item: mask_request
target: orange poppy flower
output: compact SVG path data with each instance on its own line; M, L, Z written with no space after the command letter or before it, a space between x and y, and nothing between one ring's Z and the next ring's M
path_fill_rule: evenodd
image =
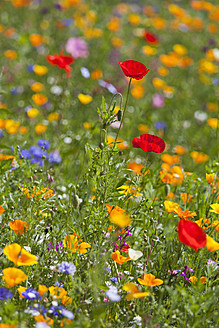
M142 298L149 295L149 292L140 292L138 288L135 284L131 283L128 283L123 286L123 289L128 292L127 296L126 297L127 300L130 300L138 298Z
M3 270L3 275L2 279L5 280L6 284L11 287L16 286L14 285L20 284L20 283L28 278L26 274L21 270L16 268L9 267Z
M8 259L18 266L27 265L32 265L37 263L37 257L28 252L18 244L16 243L14 243L7 246L3 249L3 253L7 256Z
M74 253L78 252L79 253L85 253L87 252L87 248L90 248L91 246L91 245L85 242L83 242L79 244L80 240L81 241L83 240L78 238L80 237L74 233L74 234L66 236L64 240L63 241L63 246L66 247Z
M65 289L61 287L56 287L52 286L48 288L51 295L54 296L56 297L54 298L62 299L63 297L67 295L67 291Z
M114 251L116 252L111 253L111 258L117 263L121 265L122 264L132 259L129 257L125 257L121 255L119 251Z
M25 229L28 230L28 225L29 225L28 223L21 220L14 220L9 222L9 226L15 233L15 234L19 235L17 234L23 234Z
M1 205L0 208L0 215L5 211L3 207Z
M139 278L137 279L138 281L141 285L150 286L155 286L163 284L163 280L159 279L156 279L154 275L150 274L144 274L144 279Z
M113 215L123 213L125 212L125 210L116 205L112 205L106 204L105 206L107 207L107 211L109 215Z

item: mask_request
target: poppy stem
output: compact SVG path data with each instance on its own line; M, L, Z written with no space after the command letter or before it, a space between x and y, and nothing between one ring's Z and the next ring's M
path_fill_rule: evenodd
M133 78L130 78L128 87L126 99L125 104L123 111L122 117L121 119L119 128L114 142L113 148L114 150L119 134L119 133L121 129L123 122L125 113L127 106L129 96L131 83L132 79Z

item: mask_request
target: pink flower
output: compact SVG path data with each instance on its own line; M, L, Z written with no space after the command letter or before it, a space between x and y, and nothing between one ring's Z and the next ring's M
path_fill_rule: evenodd
M65 46L66 51L71 54L74 58L87 58L89 55L88 44L82 38L78 37L71 37L73 38L69 38Z
M165 100L163 95L158 93L157 93L153 95L152 101L152 105L157 108L160 108L164 106Z

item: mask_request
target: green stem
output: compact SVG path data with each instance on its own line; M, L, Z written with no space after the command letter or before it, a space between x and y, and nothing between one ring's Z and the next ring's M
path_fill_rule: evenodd
M118 137L119 133L121 129L121 127L123 123L125 113L127 106L129 94L130 93L130 89L132 78L130 78L128 87L126 99L125 104L123 111L123 113L119 128L117 133L113 147L114 150Z

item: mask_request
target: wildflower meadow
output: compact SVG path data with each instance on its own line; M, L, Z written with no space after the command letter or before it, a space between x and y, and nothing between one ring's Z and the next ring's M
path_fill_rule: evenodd
M219 328L219 234L219 102L219 3L215 0L137 0L133 1L99 0L0 0L0 208L0 328L115 328L160 328L164 327L183 328Z

